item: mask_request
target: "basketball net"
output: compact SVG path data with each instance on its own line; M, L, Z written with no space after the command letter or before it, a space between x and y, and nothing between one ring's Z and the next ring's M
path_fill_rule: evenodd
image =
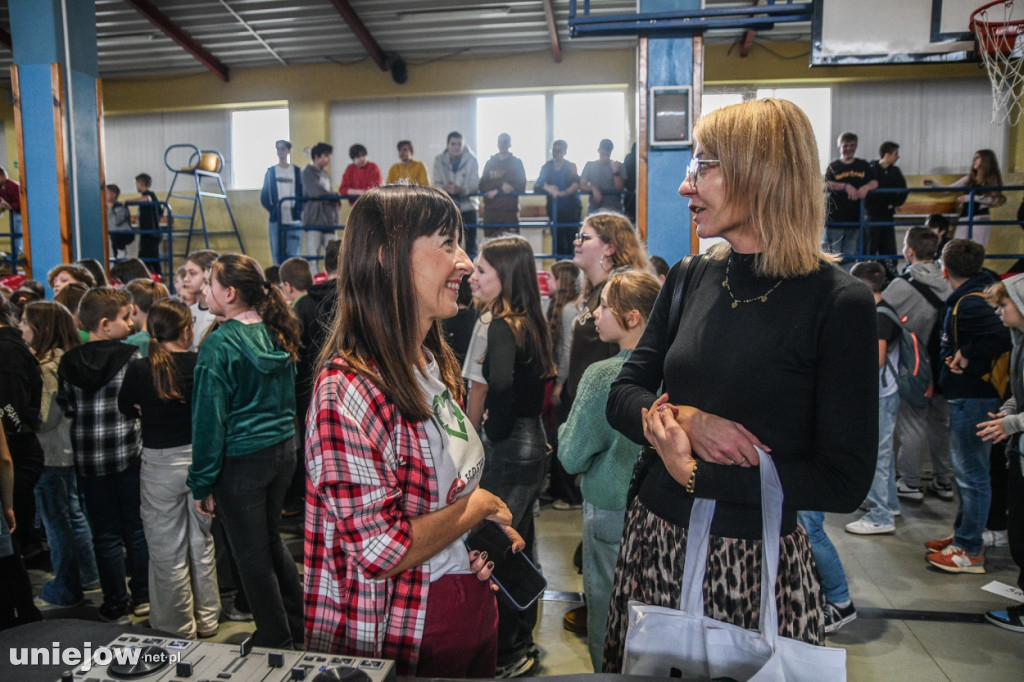
M1024 31L1024 20L1013 18L1014 0L997 0L983 5L971 15L969 26L977 41L978 53L989 77L993 93L993 108L992 123L1006 121L1015 126L1024 112L1021 96L1024 85L1024 61L1021 57L1024 44L1021 35Z

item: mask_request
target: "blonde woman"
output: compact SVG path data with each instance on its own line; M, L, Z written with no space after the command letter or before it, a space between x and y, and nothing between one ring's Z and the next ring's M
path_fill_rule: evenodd
M678 329L667 329L672 295L659 298L644 334L611 389L606 415L613 426L637 443L651 444L658 453L627 513L619 566L612 595L603 669L620 671L628 600L673 607L678 605L690 512L695 497L716 499L705 588L706 616L748 628L757 627L760 589L760 545L761 514L757 446L773 454L785 496L780 545L778 604L780 635L816 644L824 639L823 599L806 533L796 522L797 510L852 512L864 498L873 477L877 434L877 346L874 301L868 289L834 265L835 257L821 251L825 206L812 127L804 112L787 100L764 99L715 110L701 119L695 130L694 156L679 191L687 200L700 237L725 239L709 256L694 264ZM672 292L680 275L678 266L671 271L664 286Z

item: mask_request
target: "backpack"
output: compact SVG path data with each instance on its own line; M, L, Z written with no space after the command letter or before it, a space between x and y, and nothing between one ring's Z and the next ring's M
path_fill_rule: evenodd
M901 330L899 342L899 359L897 367L890 367L896 375L900 398L913 408L920 409L926 407L933 393L932 376L932 365L927 353L915 333L904 327L901 320L893 310L885 306L879 306L878 310L890 318Z
M1006 351L991 362L990 370L980 378L992 385L997 392L1000 400L1006 399L1009 386L1011 351ZM977 296L987 301L985 294L981 292L972 292L965 295L958 300L953 309L952 314L954 341L954 347L959 349L958 332L958 309L961 302L968 296Z
M945 303L932 288L921 282L912 278L911 273L905 272L898 277L909 283L937 312L926 348L934 374L935 368L941 367L941 338L943 330ZM934 389L939 393L937 384Z

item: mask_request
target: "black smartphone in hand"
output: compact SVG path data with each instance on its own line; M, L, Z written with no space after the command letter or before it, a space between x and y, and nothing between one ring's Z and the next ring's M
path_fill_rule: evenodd
M520 610L526 609L542 595L547 586L546 580L529 558L521 552L512 552L512 540L496 522L485 521L481 526L472 532L464 543L469 550L476 550L488 553L488 561L494 561L494 568L491 576L501 591L514 607Z

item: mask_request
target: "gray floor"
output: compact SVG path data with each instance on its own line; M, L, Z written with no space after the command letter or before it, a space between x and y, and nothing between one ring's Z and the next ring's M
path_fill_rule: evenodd
M924 540L949 535L957 504L928 497L922 502L904 504L895 534L865 537L847 534L842 527L858 515L829 515L825 524L844 564L859 617L829 639L829 645L846 648L849 680L895 680L1018 681L1024 679L1024 635L1003 630L982 622L981 615L988 609L1003 607L1008 601L980 589L993 580L1016 585L1016 569L1006 548L987 548L986 575L951 575L929 567L924 561ZM572 554L580 536L581 511L556 511L545 505L538 518L539 558L550 587L541 606L541 618L535 638L543 657L533 676L573 674L592 671L585 638L562 629L562 615L577 605L583 582L572 566ZM223 623L214 641L240 642L252 628L252 623ZM49 616L89 617L102 600L99 591L88 594L92 606ZM289 534L288 541L295 554L301 554L301 536ZM37 588L48 576L40 571L32 571Z
M927 496L923 502L905 503L894 535L857 536L846 533L842 527L859 515L827 515L826 528L843 561L859 617L831 637L827 643L847 649L848 680L872 680L1024 680L1024 635L1006 631L982 622L981 614L990 609L1002 607L1009 602L980 588L994 580L1016 586L1017 571L1006 548L988 548L985 575L947 574L925 564L923 541L950 535L957 504ZM540 515L541 560L551 588L559 590L579 590L582 583L571 567L572 552L581 527L581 512L561 512L545 507ZM543 605L543 616L537 639L545 653L541 675L566 674L592 670L583 638L561 629L561 614L577 605L547 600Z

